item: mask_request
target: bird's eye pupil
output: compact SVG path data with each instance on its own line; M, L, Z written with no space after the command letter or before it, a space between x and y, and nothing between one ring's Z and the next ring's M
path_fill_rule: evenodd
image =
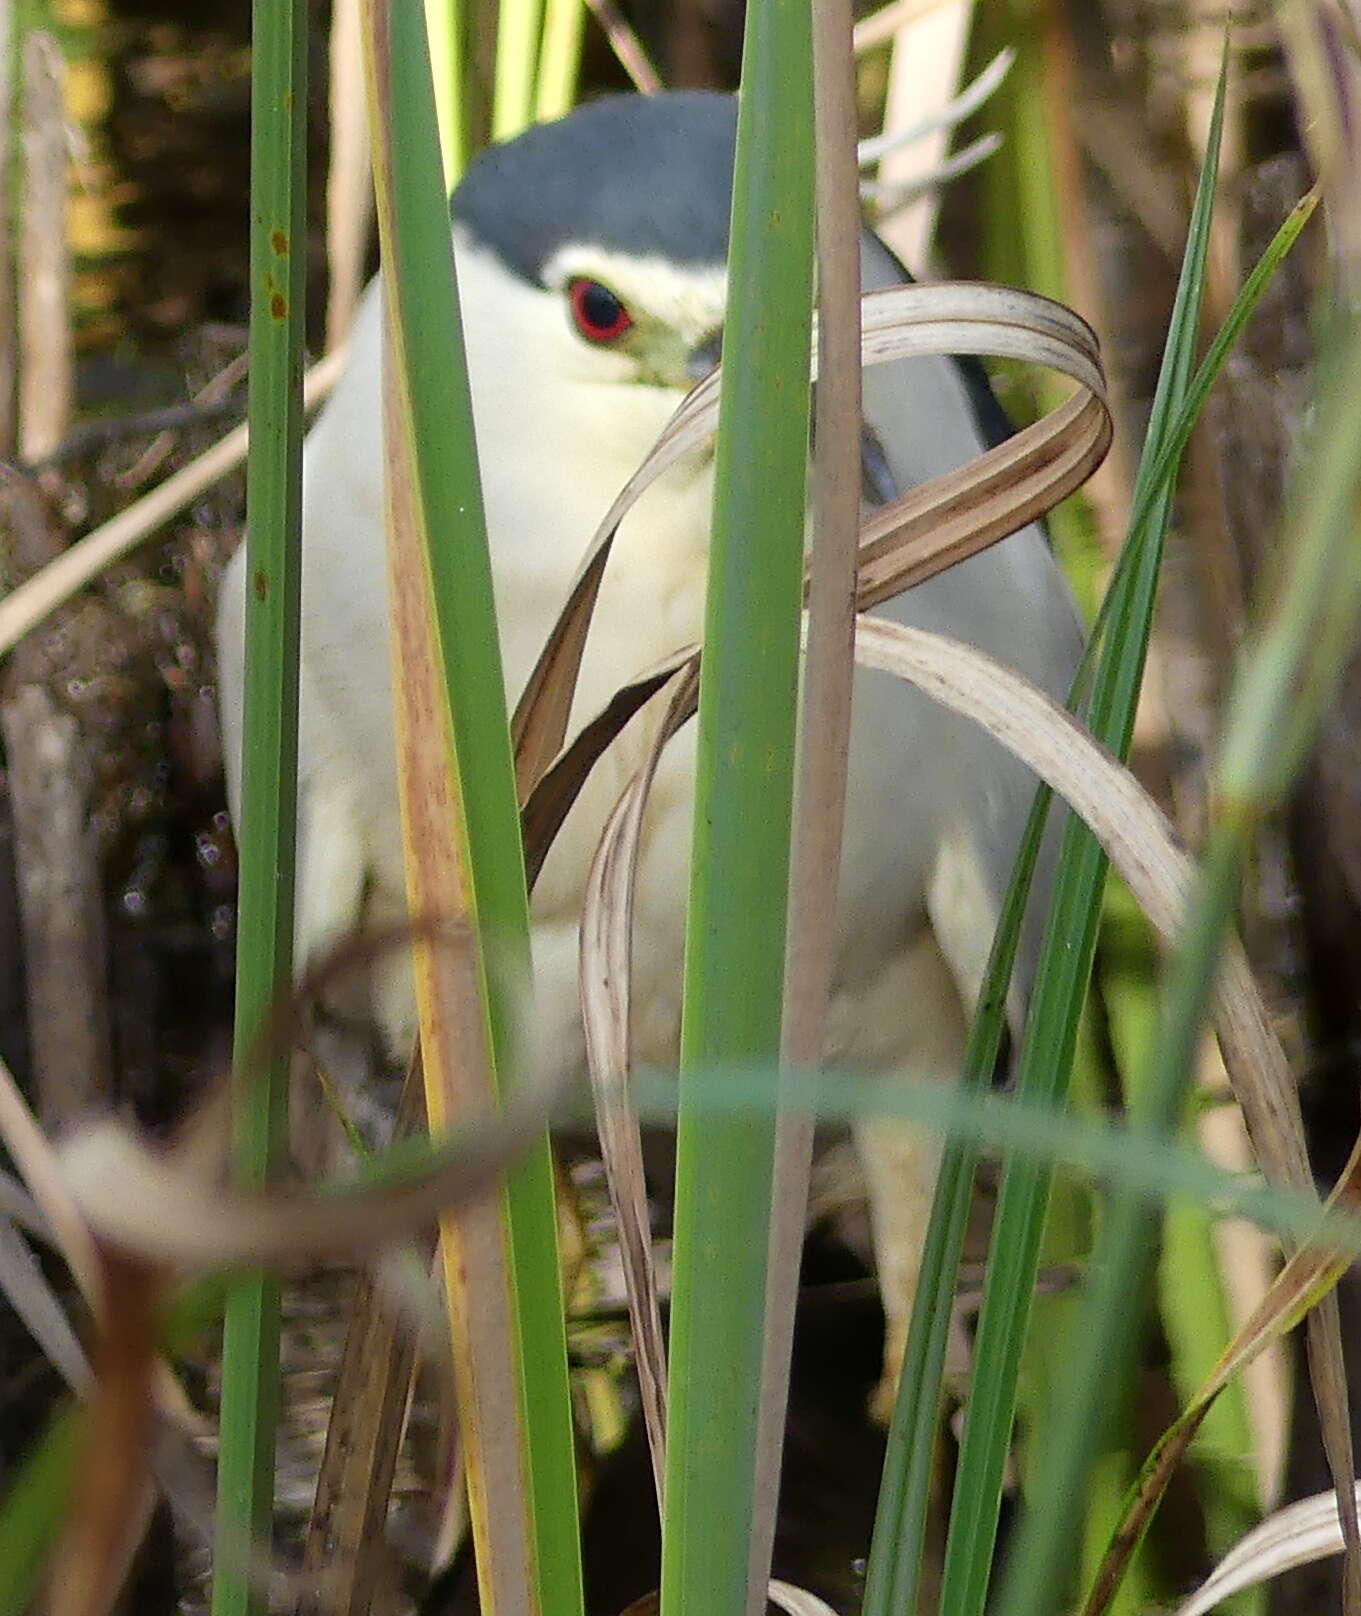
M569 299L574 321L580 334L592 343L608 343L622 336L633 324L632 317L624 304L610 289L599 282L585 278L577 278L569 284Z

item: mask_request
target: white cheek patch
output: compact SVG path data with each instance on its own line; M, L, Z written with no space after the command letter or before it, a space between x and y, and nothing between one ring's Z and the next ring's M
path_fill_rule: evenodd
M493 252L474 241L456 226L454 232L465 340L471 367L485 386L509 386L539 375L573 382L615 384L632 380L635 362L623 353L586 344L576 335L565 299L559 291L548 291L509 273Z

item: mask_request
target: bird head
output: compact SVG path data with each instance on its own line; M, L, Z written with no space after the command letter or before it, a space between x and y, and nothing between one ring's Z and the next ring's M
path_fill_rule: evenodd
M664 419L680 396L718 361L725 304L736 107L732 96L686 91L656 97L616 96L589 103L557 122L538 126L476 158L451 200L466 328L476 367L513 366L540 389L565 389L564 406L576 392L583 419L599 427L611 391L638 412L640 388L651 391ZM647 433L656 430L655 412L643 407Z

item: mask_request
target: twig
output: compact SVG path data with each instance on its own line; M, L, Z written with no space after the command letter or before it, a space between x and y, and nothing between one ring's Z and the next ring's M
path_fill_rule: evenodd
M87 583L130 552L206 490L241 465L246 452L247 430L244 423L139 501L71 547L38 574L0 600L0 658L11 652L16 644ZM344 353L338 350L313 367L304 381L304 401L309 407L320 401L333 386L343 367Z
M16 691L0 709L14 818L33 1065L40 1112L50 1131L76 1120L97 1096L112 1092L105 939L98 861L88 818L89 774L77 718L60 710L48 689L32 683Z
M24 461L40 461L62 440L70 417L73 397L72 343L69 316L70 267L66 239L67 136L63 100L64 64L55 38L43 30L30 33L23 49L23 201L19 295L20 370L19 375L19 448Z
M328 276L326 351L335 351L346 338L363 285L364 262L374 217L370 146L364 89L359 0L336 0L332 16L330 45L329 120L331 142L326 195L326 241Z
M136 438L157 435L157 440L131 471L118 480L137 480L143 460L167 443L169 434L185 427L216 424L243 413L243 405L239 400L227 399L202 402L196 399L136 414L78 424L37 463L20 462L20 470L31 471L63 465L110 446Z
M901 23L895 37L890 68L888 100L884 123L886 136L906 122L916 124L953 100L961 74L975 0L948 0ZM919 275L926 266L939 208L939 192L933 186L902 210L879 219L876 229L912 272ZM949 131L939 128L907 150L890 151L880 166L879 181L888 187L907 186L939 168L948 151Z
M852 37L853 51L858 56L893 40L900 29L943 5L948 4L952 0L888 0L890 1L855 24Z
M191 402L178 408L198 411L197 419L206 422L232 413L232 407L227 401L232 390L249 372L249 354L243 350L217 372L194 394ZM173 427L182 424L192 424L194 416L188 422L169 422L133 465L115 479L116 485L126 489L138 488L154 474L174 446Z
M586 0L589 8L604 32L616 57L627 73L635 88L642 94L655 94L663 88L662 81L633 28L617 9L612 0Z
M9 183L0 184L0 457L12 454L16 441L15 389L17 358L15 339L15 284L13 254L13 224ZM0 177L12 174L12 131L14 127L13 76L8 65L13 62L16 33L14 0L0 0L0 64L6 64L0 74Z
M365 1271L351 1305L345 1344L333 1400L303 1563L306 1591L298 1602L297 1616L358 1616L371 1608L382 1565L385 1526L416 1352L415 1333L388 1302L373 1273ZM414 1063L402 1093L397 1120L398 1137L411 1133L423 1118L423 1093L418 1064Z

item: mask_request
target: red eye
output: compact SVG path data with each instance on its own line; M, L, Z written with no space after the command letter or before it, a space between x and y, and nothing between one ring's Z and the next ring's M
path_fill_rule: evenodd
M602 344L613 342L625 334L633 325L633 318L626 307L613 292L599 282L584 278L576 278L569 283L568 293L573 320L580 334L591 343Z

